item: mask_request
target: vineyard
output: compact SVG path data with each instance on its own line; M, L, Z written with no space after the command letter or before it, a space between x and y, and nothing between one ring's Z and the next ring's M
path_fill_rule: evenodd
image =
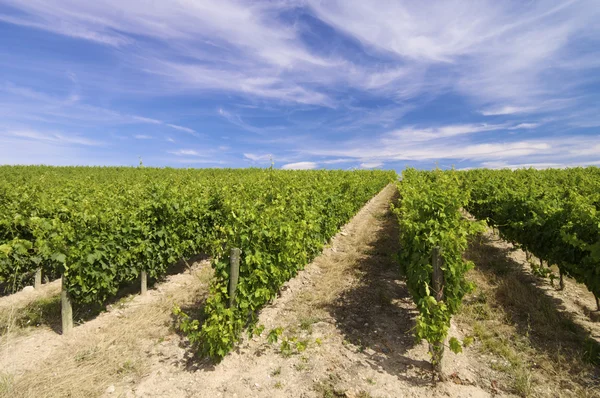
M445 172L438 170L431 172L409 169L404 171L402 181L399 185L401 200L396 212L399 218L401 247L400 254L400 265L407 279L407 283L420 314L416 329L417 338L426 340L431 344L430 349L434 366L441 372L440 364L451 318L459 309L464 295L473 290L473 286L465 277L467 271L473 267L472 263L463 259L463 254L467 247L469 237L483 230L483 224L468 221L461 215L461 209L469 203L469 191L462 189L459 177L456 172ZM454 336L450 341L450 347L455 353L461 350L461 344ZM462 345L468 345L470 339L465 339Z
M196 335L197 324L182 321L193 342L202 337L203 346L211 356L222 356L228 351L259 308L274 297L282 283L288 280L318 253L331 236L371 197L394 179L395 173L375 171L340 172L332 171L287 172L257 169L241 170L191 170L99 168L2 167L0 171L0 282L13 291L20 287L38 270L51 278L63 277L63 290L74 304L103 303L121 287L136 280L143 271L151 278L162 277L169 265L198 253L208 253L214 260L215 277L207 310L208 320ZM235 305L225 306L229 278L225 255L233 246L242 250L239 285Z
M600 169L591 167L561 170L474 170L461 172L435 170L430 172L406 169L399 185L401 200L396 212L399 218L401 243L400 262L410 290L420 314L416 327L416 336L429 342L434 367L440 363L452 315L458 312L462 298L475 287L465 278L466 272L475 265L463 259L469 237L483 232L485 223L467 220L462 209L469 211L477 218L498 229L501 237L526 251L528 259L531 254L540 260L540 268L534 268L539 274L555 278L551 270L541 268L544 260L547 266L556 265L560 272L560 286L562 290L564 274L585 285L595 297L596 311L600 310ZM462 347L471 343L470 336L462 342L451 336L448 346L455 352L462 351ZM593 362L600 363L600 349L594 347L588 354Z
M600 312L600 169L594 167L559 170L527 170L507 171L473 170L464 174L463 186L471 189L471 200L466 208L475 216L487 221L489 225L498 229L503 238L518 245L538 258L541 266L544 260L548 266L556 265L560 271L561 288L564 274L585 285L595 296L597 308Z
M144 291L146 276L153 282L163 280L172 264L185 261L200 253L210 258L212 271L205 304L198 308L181 307L178 302L171 310L177 330L198 356L222 362L244 340L245 330L249 336L264 336L271 343L282 341L280 350L296 350L297 355L308 348L310 340L287 335L285 329L261 323L261 309L278 298L284 286L332 244L332 239L355 214L379 193L392 189L396 198L384 204L398 229L395 253L391 259L395 276L401 277L417 313L406 333L427 342L427 359L441 380L446 380L447 369L442 367L446 347L456 355L477 342L476 333L452 331L454 320L478 289L470 274L479 265L467 259L470 246L491 226L516 250L523 249L536 275L552 280L559 279L562 290L566 276L586 286L600 308L600 169L591 167L560 170L506 170L434 171L404 170L399 181L395 172L377 171L286 171L270 169L155 169L151 168L5 167L0 168L0 287L2 295L13 294L28 285L39 285L40 275L47 280L62 279L62 298L75 306L106 305L125 287L141 283ZM600 364L598 345L591 342L583 355L589 363ZM375 300L386 300L387 293L379 293ZM63 324L63 334L68 334L72 326ZM559 275L555 276L550 266L558 267ZM379 326L365 322L372 330Z

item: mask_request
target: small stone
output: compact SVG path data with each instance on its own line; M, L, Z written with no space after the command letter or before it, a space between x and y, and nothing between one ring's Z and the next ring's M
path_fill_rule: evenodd
M26 286L23 288L23 292L31 292L35 291L35 288L32 286Z
M358 396L358 393L354 390L349 390L344 393L344 394L346 398L354 398Z
M107 395L108 394L111 394L115 392L115 387L114 385L110 385L106 390Z
M364 353L370 356L372 356L376 354L376 353L373 349L369 348L366 348L364 351Z

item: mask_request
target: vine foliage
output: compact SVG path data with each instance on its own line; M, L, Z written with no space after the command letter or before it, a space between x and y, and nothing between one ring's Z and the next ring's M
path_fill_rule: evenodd
M398 184L400 200L394 211L398 218L400 226L400 264L412 297L419 310L415 333L418 340L424 339L430 343L430 351L434 367L438 367L441 360L451 318L459 309L464 296L473 289L473 284L466 279L465 273L473 267L473 263L463 259L463 254L467 247L469 236L483 231L484 223L466 220L461 210L469 202L469 191L461 187L459 175L456 171L420 171L408 168L402 174L402 179ZM440 248L443 277L443 300L437 301L432 282L433 273L432 256L435 247ZM461 343L455 338L450 338L449 348L456 352L461 351ZM470 339L464 339L462 345L468 344Z

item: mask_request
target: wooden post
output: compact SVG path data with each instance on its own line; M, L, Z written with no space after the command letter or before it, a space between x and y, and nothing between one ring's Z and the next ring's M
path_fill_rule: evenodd
M444 277L442 268L443 260L441 256L441 248L437 246L432 249L432 263L433 269L432 282L432 286L435 293L435 297L437 301L442 301L444 297L443 293L444 285Z
M145 295L147 292L147 272L144 270L142 270L141 273L141 295Z
M66 279L64 275L62 275L61 285L61 306L62 328L62 334L66 335L70 333L73 327L73 315L71 301L69 293L68 294Z
M432 249L432 265L433 269L432 278L432 286L435 296L436 301L443 301L444 297L444 276L442 268L443 262L441 255L441 248L437 246ZM444 351L444 342L434 344L430 344L429 348L432 355L433 370L441 380L444 380L441 363Z
M559 268L560 281L559 286L559 290L564 290L565 285L564 284L563 274L562 269Z
M35 289L39 289L41 287L42 281L42 271L41 267L36 269L34 287Z
M230 255L230 275L228 293L229 291L229 307L234 306L236 290L239 278L240 257L241 251L239 248L232 248Z

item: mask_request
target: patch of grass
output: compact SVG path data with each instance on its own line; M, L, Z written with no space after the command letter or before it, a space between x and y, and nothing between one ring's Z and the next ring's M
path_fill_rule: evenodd
M61 317L60 296L53 296L55 297L41 298L32 302L24 308L22 312L19 316L17 324L21 327L47 325L57 325L61 323Z
M294 366L294 368L298 371L304 371L309 369L309 365L306 363L302 362L300 363L296 363Z
M316 383L313 388L321 397L326 398L347 397L344 391L340 389L334 387L331 383L327 382L320 383Z
M277 376L281 374L281 366L280 366L276 368L272 371L271 372L271 376L273 377Z
M114 304L114 308L121 309L123 309L128 306L127 305L133 301L136 296L134 295L128 295L121 298Z
M300 323L300 329L306 331L309 335L312 334L313 330L312 325L320 321L320 318L312 316L309 316L301 318Z
M94 347L90 347L80 351L75 354L74 358L76 362L82 362L89 361L94 359L98 353L98 348L99 347L95 346Z
M10 310L0 314L0 336L6 333L10 330L21 329L29 327L35 327L45 325L54 328L60 327L61 321L60 295L47 298L40 298L30 303L25 307L19 310Z
M392 303L392 299L388 292L386 291L385 287L378 287L377 292L377 299L379 304L383 307L387 307L391 305Z
M280 346L280 354L285 358L289 357L294 353L293 344L286 338L284 338Z
M280 354L285 358L289 357L295 354L298 354L303 352L307 349L310 342L308 339L303 339L299 340L295 335L290 337L282 337L281 342L279 349ZM281 332L278 334L271 332L268 337L268 342L272 344L277 341L282 332L282 327Z
M5 396L10 396L10 394L13 390L13 382L14 380L12 375L4 373L0 373L0 395Z
M480 346L482 351L489 354L493 354L496 358L490 365L493 369L507 374L510 378L512 388L518 395L526 397L530 395L532 391L532 386L531 382L532 376L527 360L528 356L526 352L529 348L526 342L511 334L509 329L505 328L499 327L494 330L490 329L490 325L483 322L475 322L473 326L474 335L481 344Z
M345 391L342 389L335 386L340 383L341 377L336 373L330 373L327 379L317 382L313 385L313 389L320 395L324 398L346 397Z
M118 375L131 374L137 374L139 373L141 368L139 363L137 361L129 360L125 360L119 367L117 371Z
M60 295L54 295L49 297L40 297L29 303L24 307L19 309L11 309L0 313L0 335L6 334L9 330L16 331L32 327L46 326L56 331L61 331L61 300ZM80 305L73 308L73 318L75 323L81 323L93 318L105 310L105 307L101 305ZM135 295L130 295L122 298L114 304L115 308L121 309L126 307L128 303L134 299Z
M390 217L390 213L388 212L384 212L382 213L371 213L371 214L376 220L381 221L382 221Z
M295 341L296 349L299 353L303 352L307 349L309 342L307 339L303 339L305 340L300 340L296 342Z
M455 319L467 329L471 329L477 342L476 346L481 352L491 356L490 367L499 373L500 379L509 391L523 397L538 395L540 390L550 390L554 396L562 396L564 390L576 396L590 396L589 391L600 387L597 377L598 369L585 359L599 355L598 343L592 342L587 331L571 319L570 315L562 311L560 303L538 288L531 276L523 272L522 266L509 257L506 250L494 247L491 243L483 240L479 242L472 242L467 257L476 263L476 269L469 273L469 278L477 285L477 290L468 296L460 313Z
M201 283L205 285L209 284L213 275L213 274L210 267L205 267L196 273L196 276Z
M281 381L277 381L274 385L274 388L278 389L282 389L283 387L283 385Z

